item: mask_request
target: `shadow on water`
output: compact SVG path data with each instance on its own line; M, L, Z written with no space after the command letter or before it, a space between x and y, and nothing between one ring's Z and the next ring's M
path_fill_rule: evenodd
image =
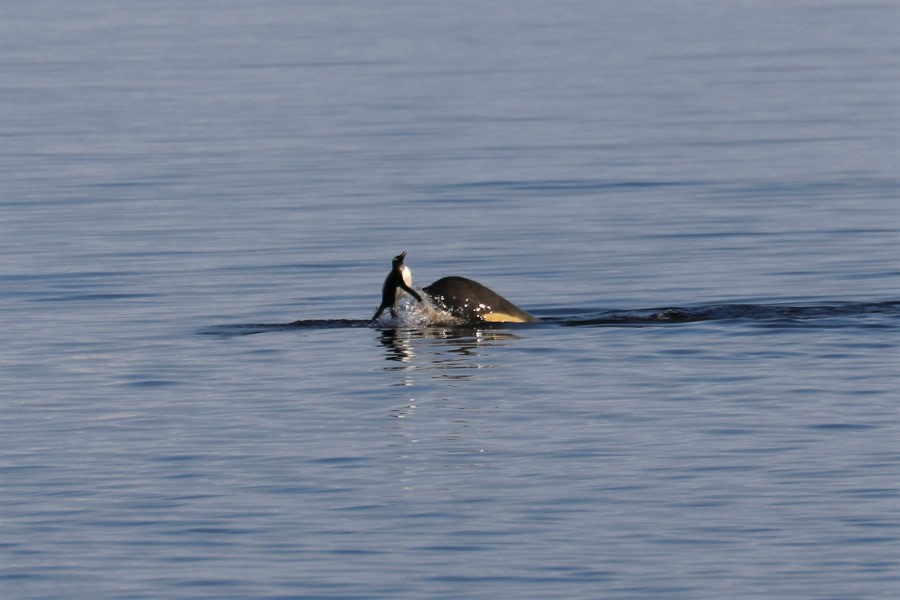
M380 330L385 346L396 347L403 338L397 332L414 330L417 337L449 339L469 339L477 337L499 340L503 336L515 338L510 332L518 329L553 326L576 327L640 327L663 326L712 321L744 323L771 328L806 327L826 328L857 327L891 328L900 326L900 300L870 303L828 302L805 304L712 304L689 307L671 307L625 310L595 309L552 309L536 312L543 322L526 324L496 323L481 323L473 325L410 328L402 323L396 326L370 326L367 319L330 319L300 320L279 324L238 324L213 326L200 330L200 334L229 337L265 333L304 330L361 328Z

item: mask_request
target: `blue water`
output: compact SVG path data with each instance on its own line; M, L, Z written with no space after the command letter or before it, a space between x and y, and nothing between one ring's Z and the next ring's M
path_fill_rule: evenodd
M0 6L0 492L0 594L4 598L888 598L900 589L900 64L899 7L893 2L344 2L63 2L47 0ZM403 250L420 286L451 274L475 278L546 321L539 324L457 328L411 327L407 317L368 328L391 257Z

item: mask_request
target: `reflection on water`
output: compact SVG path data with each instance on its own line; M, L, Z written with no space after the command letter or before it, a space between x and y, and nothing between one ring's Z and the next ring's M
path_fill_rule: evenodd
M385 360L403 363L408 366L391 366L387 370L412 368L419 369L432 369L485 368L485 365L478 363L473 364L472 360L485 357L481 349L487 346L501 346L512 340L521 339L518 335L509 332L473 327L456 327L450 328L398 329L385 329L380 332L379 341L385 349ZM411 365L418 354L434 354L429 365Z

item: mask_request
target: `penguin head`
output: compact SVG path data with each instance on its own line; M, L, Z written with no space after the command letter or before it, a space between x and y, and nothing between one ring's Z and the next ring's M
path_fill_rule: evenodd
M392 272L389 278L392 276L398 276L407 289L413 285L413 277L410 268L403 263L407 252L403 251L402 253L394 257L392 261ZM402 286L397 288L397 299L402 295L404 291ZM421 301L421 299L416 294L417 300Z
M392 267L394 270L398 270L402 269L404 262L405 257L408 252L404 251L402 253L394 257L392 261Z

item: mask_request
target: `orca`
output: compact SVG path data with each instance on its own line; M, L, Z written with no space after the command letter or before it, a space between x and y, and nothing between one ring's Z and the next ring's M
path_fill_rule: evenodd
M433 307L445 312L443 319L438 312L434 320L463 324L486 323L533 323L542 321L489 288L473 280L458 276L447 276L421 289ZM393 259L392 268L385 280L382 291L382 302L369 324L374 323L386 309L390 308L392 316L397 317L396 305L402 296L407 293L413 296L419 303L423 303L423 297L413 286L412 272L404 262L407 253L404 251Z

